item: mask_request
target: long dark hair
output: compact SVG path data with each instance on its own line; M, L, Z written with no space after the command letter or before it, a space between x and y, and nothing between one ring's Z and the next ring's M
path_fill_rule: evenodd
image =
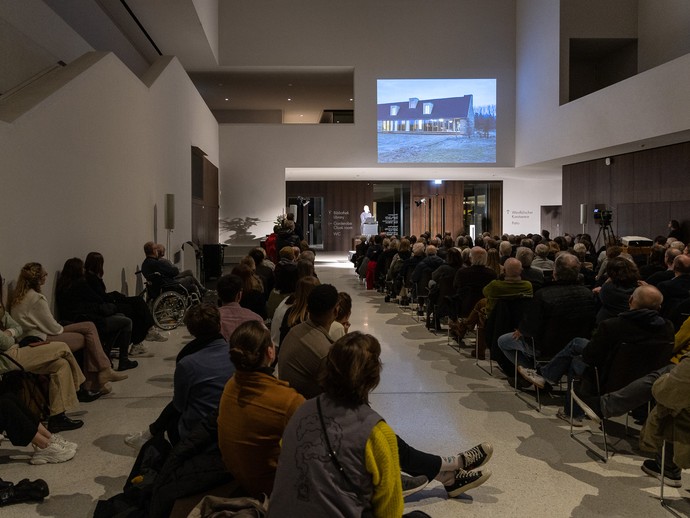
M84 263L84 267L87 272L94 274L100 278L103 277L104 273L103 264L104 266L104 259L102 255L98 252L90 252L86 257Z
M60 276L56 284L56 293L63 293L71 287L75 282L84 277L84 262L79 258L74 257L74 258L69 259L65 262L61 271Z

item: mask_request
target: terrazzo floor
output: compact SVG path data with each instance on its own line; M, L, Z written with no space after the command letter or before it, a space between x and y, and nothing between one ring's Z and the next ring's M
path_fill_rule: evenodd
M621 425L612 427L616 437L612 438L614 453L607 464L597 460L594 454L570 437L568 424L556 418L560 397L546 397L540 413L516 395L496 368L491 376L477 366L469 350L450 347L445 335L431 334L410 310L404 311L376 292L364 290L345 254L321 253L317 257L317 273L322 283L330 283L353 296L352 329L374 334L382 344L383 378L371 398L372 407L380 413L400 436L416 448L438 454L454 453L483 441L493 442L494 455L486 467L494 474L485 484L455 499L449 499L441 485L435 482L406 500L406 510L419 509L436 518L453 517L661 517L671 515L659 505L659 481L643 474L639 467L644 457L638 452L636 426L627 437ZM97 501L120 493L137 453L122 442L128 433L144 429L171 399L174 358L189 336L183 327L169 333L169 342L149 344L156 357L140 359L140 367L129 371L130 379L114 384L112 394L84 405L74 415L85 420L84 428L63 434L80 445L75 459L63 464L35 466L9 458L31 450L14 447L6 441L0 444L0 477L9 480L44 478L48 483L52 494L42 504L22 504L0 508L0 517L91 517ZM684 476L684 488L665 490L675 510L690 516L690 481ZM585 432L598 430L587 421L580 442L600 449L602 437ZM528 392L523 398L533 403L535 399Z

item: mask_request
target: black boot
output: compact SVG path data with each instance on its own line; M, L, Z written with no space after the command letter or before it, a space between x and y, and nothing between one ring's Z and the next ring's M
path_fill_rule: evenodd
M67 431L77 429L82 427L84 423L80 420L74 420L67 417L64 412L53 416L49 416L47 429L52 433L58 433L63 431Z

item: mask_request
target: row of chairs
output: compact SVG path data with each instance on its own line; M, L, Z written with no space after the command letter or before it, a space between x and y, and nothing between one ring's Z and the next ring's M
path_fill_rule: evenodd
M504 372L514 371L514 394L538 411L542 410L541 392L537 387L533 403L518 386L517 355L512 367L497 346L498 337L517 328L525 308L531 302L531 297L517 296L499 300L488 318L478 329L475 341L475 364L489 374L493 376L493 364L497 363ZM595 388L595 395L600 396L617 390L663 366L658 363L658 347L664 347L669 358L674 344L670 342L651 347L646 343L620 343L612 352L612 367L607 373L594 369L592 383ZM438 297L429 299L429 289L420 296L418 290L416 301L419 316L426 313L426 327L435 332L441 329L440 320L445 311L462 311L463 297L459 294L452 300L453 296L447 288ZM544 339L539 348L539 355L534 357L533 369L548 362L572 339L563 333L563 322L553 320L544 331ZM610 437L607 431L608 419L601 419L601 430L603 438L603 454L579 438L581 434L596 435L590 430L576 432L571 416L570 437L584 446L605 463L610 457ZM586 403L576 395L576 386L583 380L572 379L565 386L559 381L559 391L563 394L565 389L569 392L571 405L570 412L572 417L575 403L586 408ZM488 359L488 369L480 363L479 355L482 339L490 355ZM662 476L660 492L661 504L674 515L678 516L664 498L664 481ZM567 326L572 329L587 329L588 322L570 321ZM441 309L439 301L446 302L447 309ZM625 432L628 433L628 414L625 421ZM662 474L663 470L664 451L662 455ZM450 334L448 329L448 341L450 344ZM648 410L652 409L649 401Z

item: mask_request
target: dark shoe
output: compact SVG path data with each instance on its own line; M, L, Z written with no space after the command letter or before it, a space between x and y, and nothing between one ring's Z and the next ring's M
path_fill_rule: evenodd
M564 409L559 409L556 415L558 418L564 421L569 424L571 423L571 418L568 412ZM583 421L585 417L575 415L572 420L572 427L583 427L584 425Z
M427 477L423 475L414 477L403 474L401 475L402 489L403 498L404 497L414 494L423 489L428 485L429 481Z
M491 457L493 452L493 448L492 443L484 442L466 451L459 453L458 456L463 459L464 471L471 471L480 467L487 463Z
M47 483L43 479L38 479L32 482L27 479L24 479L15 485L3 486L0 490L0 507L17 503L32 501L42 501L45 497L49 495L49 491Z
M38 501L42 500L49 495L49 489L47 484L43 479L38 479L32 482L27 479L23 479L14 486L15 491L15 495L22 499L19 501Z
M681 488L681 469L674 470L664 469L664 480L665 484L671 487L677 488ZM661 468L657 461L650 459L646 459L641 466L642 471L649 475L661 480Z
M472 350L471 353L470 353L472 358L476 358L481 360L485 360L486 358L485 351L479 351L478 355L476 350Z
M58 433L64 431L74 430L82 427L84 423L80 420L74 420L69 418L63 413L49 417L47 429L52 433Z
M127 359L121 359L118 363L117 371L124 371L135 368L138 366L138 362L136 361L131 360Z
M457 470L455 473L455 479L453 484L444 486L450 497L456 497L471 489L479 486L485 482L491 476L491 472L487 471L473 471Z
M99 391L92 391L82 388L77 391L77 397L80 402L85 403L91 402L101 397L102 393Z

